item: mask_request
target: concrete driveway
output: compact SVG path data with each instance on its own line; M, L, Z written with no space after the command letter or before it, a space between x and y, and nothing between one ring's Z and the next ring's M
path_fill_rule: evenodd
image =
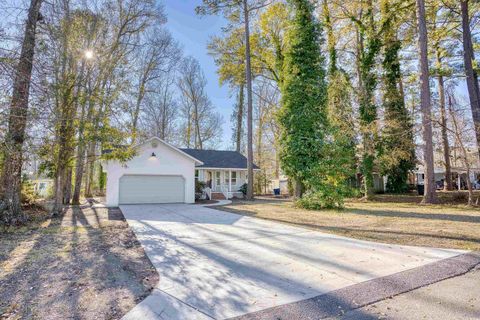
M239 316L282 305L304 300L370 280L391 275L462 254L463 251L392 245L356 240L269 221L229 213L196 205L173 204L169 205L124 205L120 207L159 274L160 282L151 295L126 315L124 319L222 319Z

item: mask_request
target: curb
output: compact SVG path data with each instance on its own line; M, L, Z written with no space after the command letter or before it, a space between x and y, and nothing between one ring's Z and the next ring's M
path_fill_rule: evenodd
M236 320L286 320L290 319L303 320L323 319L329 317L339 316L349 311L407 292L444 280L465 274L480 264L480 252L470 252L391 275L371 280L329 292L315 297L300 301L286 304L255 312L232 318Z

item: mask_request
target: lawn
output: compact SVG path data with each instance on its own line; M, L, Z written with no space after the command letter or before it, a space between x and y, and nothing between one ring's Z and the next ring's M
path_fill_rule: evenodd
M215 208L231 212L296 225L321 231L361 239L389 243L408 245L476 250L480 250L480 209L454 204L424 205L419 204L421 198L417 196L384 196L377 196L374 201L366 202L358 200L347 200L343 210L308 210L296 208L291 200L261 198L252 202L242 201L236 201L229 205ZM448 202L442 195L442 202Z
M48 219L42 211L34 213L36 219L26 226L1 231L0 246L0 319L118 319L148 295L158 280L158 275L148 259L139 243L125 221L119 209L93 208L88 205L68 209L63 217L56 219Z

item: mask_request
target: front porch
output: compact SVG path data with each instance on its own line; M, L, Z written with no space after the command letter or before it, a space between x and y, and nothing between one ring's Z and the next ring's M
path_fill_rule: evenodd
M236 169L195 169L195 179L206 184L206 191L210 198L218 197L218 195L223 195L225 199L230 199L234 197L242 197L243 195L239 188L247 181L247 174L246 170Z

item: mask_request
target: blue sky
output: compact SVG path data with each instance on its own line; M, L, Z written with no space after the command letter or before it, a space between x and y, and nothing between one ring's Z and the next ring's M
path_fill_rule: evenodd
M213 58L208 55L207 50L207 44L210 37L221 33L221 28L227 24L222 16L199 16L195 14L195 7L201 4L201 0L163 0L164 5L168 20L167 27L170 31L175 39L181 44L185 55L190 55L198 60L208 80L207 91L210 98L213 104L222 115L224 120L223 125L223 139L221 147L226 149L231 143L230 115L235 100L229 97L229 92L226 86L220 87Z

